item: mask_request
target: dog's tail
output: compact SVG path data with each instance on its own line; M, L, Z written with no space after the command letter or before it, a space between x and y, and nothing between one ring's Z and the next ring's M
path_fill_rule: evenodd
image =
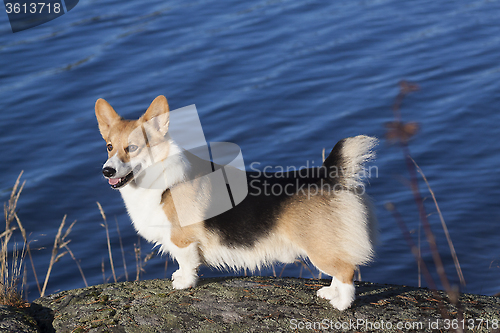
M373 149L379 141L376 138L363 135L346 138L339 141L325 160L323 164L328 173L327 178L331 181L340 184L349 189L354 189L362 185L362 178L366 176L364 164L375 157L375 153Z

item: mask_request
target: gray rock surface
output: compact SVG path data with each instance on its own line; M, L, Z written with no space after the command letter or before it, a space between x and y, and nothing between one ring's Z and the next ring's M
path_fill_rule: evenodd
M328 302L315 296L320 287L330 284L327 280L257 277L235 277L233 278L202 279L197 287L189 290L173 290L169 280L155 280L98 285L87 288L65 291L36 300L25 314L37 322L39 332L217 332L286 332L296 330L303 332L323 331L366 332L452 332L454 326L465 327L464 331L485 332L497 332L500 318L500 297L461 294L459 304L453 305L442 292L434 293L427 289L403 286L374 284L366 282L357 282L357 298L351 308L342 312L335 310Z
M11 306L0 305L0 332L17 333L39 333L40 331L37 323L34 318L21 309L18 309Z

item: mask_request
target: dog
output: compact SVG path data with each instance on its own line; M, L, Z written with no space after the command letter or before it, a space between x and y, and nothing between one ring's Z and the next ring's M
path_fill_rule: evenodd
M357 266L369 263L374 257L373 244L376 233L376 220L370 200L364 191L362 179L365 162L374 158L373 148L378 143L376 138L361 135L343 139L337 143L321 167L308 169L309 174L303 178L298 170L277 175L246 172L246 180L251 190L240 203L219 215L208 217L198 223L182 224L179 217L182 213L191 211L204 185L196 182L201 164L213 166L212 161L206 161L177 145L169 134L170 112L167 100L164 96L158 96L138 120L125 120L103 99L98 99L94 107L100 132L106 143L108 158L101 171L111 187L119 190L136 231L147 240L158 245L163 253L168 253L179 263L179 269L172 274L172 285L175 290L195 287L198 279L198 269L201 263L220 268L255 270L275 262L292 263L299 257L308 259L322 272L333 277L331 284L318 290L317 295L330 301L335 309L344 310L350 307L355 298L354 275ZM147 170L154 167L151 157L162 163L164 178L162 185L149 187L138 185L138 181ZM274 195L265 192L263 184L286 187L287 191ZM306 193L314 184L317 194Z

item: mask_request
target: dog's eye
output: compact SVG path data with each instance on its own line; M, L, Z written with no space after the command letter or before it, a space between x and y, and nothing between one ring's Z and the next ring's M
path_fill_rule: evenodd
M134 145L129 145L129 146L125 148L125 150L128 154L129 153L136 151L138 148L138 146Z
M112 144L107 144L107 146L106 146L108 151L112 151L113 149L113 148Z

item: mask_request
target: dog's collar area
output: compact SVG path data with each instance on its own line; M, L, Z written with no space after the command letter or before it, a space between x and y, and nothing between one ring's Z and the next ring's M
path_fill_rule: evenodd
M109 178L109 182L110 186L114 189L118 189L124 186L129 183L133 178L134 180L134 175L139 173L140 169L141 169L141 165L137 165L131 172L124 177L121 178ZM114 181L115 181L117 180L116 184Z

